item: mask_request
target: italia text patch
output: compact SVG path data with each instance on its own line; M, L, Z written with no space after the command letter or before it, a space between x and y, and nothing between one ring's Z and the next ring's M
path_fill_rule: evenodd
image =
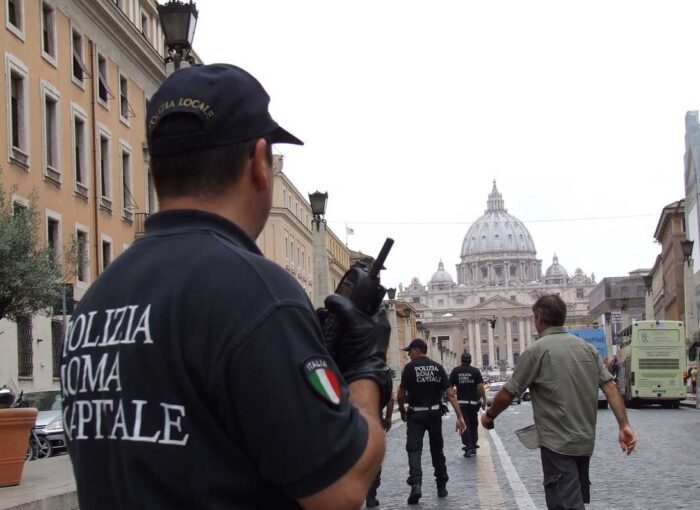
M316 355L308 358L302 363L302 370L307 380L318 395L331 404L335 406L339 406L341 395L341 390L339 378L335 372L335 367L327 356Z

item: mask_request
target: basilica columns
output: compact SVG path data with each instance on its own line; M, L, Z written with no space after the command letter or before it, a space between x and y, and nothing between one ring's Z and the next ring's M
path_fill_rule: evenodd
M531 345L532 343L531 321L528 317L525 322L525 332L527 340L527 346Z
M482 341L480 333L480 326L479 321L472 321L473 330L474 330L475 349L474 353L475 359L473 360L474 366L481 367L483 364L483 357L481 348L482 344Z
M518 319L519 339L519 354L521 355L524 350L527 346L526 342L525 329L525 324L524 326L525 319L521 317Z
M507 360L509 367L513 367L513 342L511 320L509 319L505 319L506 340L506 344Z
M494 338L493 331L494 331L491 327L487 327L488 337L488 350L489 362L489 366L498 366L493 362L496 362L494 355Z

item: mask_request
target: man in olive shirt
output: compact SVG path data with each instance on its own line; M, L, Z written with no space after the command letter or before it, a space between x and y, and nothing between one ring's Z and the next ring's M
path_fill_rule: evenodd
M546 500L549 509L569 509L584 510L584 503L590 503L588 467L594 449L597 413L597 398L598 386L603 390L619 425L619 442L623 451L630 455L636 445L636 436L629 424L623 400L596 349L584 341L568 333L564 327L567 306L558 295L544 295L533 306L535 327L539 335L537 342L524 351L511 378L495 397L492 405L482 417L482 425L489 430L493 428L495 419L511 402L516 395L520 395L529 387L532 400L534 418L541 452Z

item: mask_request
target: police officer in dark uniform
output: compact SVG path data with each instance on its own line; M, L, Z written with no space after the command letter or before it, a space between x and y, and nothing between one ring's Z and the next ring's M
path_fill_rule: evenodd
M443 451L442 421L443 409L447 413L447 408L440 402L445 391L457 415L456 429L461 435L466 427L459 406L454 389L450 387L449 380L443 366L428 358L426 341L415 339L403 350L408 352L411 360L403 369L400 386L397 393L397 399L402 420L407 422L407 438L406 447L409 463L409 476L406 482L412 487L407 501L409 505L417 504L421 496L422 472L421 459L424 434L428 431L431 456L436 480L438 497L446 497L448 493L446 487L448 477L445 457ZM407 401L409 410L404 409Z
M467 424L467 430L461 435L465 457L475 456L478 440L478 411L480 406L484 410L486 406L486 398L483 378L480 370L471 365L472 358L470 353L463 353L461 357L462 364L454 368L450 375L450 385L456 388L459 405Z
M263 257L255 242L269 216L273 194L272 143L302 143L274 121L268 112L269 96L254 77L234 65L190 66L171 75L152 97L147 114L147 132L152 172L162 211L148 217L145 234L103 272L84 295L68 326L61 359L61 382L64 399L64 424L81 509L298 509L359 508L383 458L385 439L378 413L391 394L385 359L390 327L383 312L370 317L357 311L348 299L334 295L325 300L341 331L332 360L317 315L301 286L281 267Z

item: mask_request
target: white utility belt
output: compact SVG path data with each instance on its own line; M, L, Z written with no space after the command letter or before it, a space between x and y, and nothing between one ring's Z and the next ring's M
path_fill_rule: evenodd
M441 404L438 404L434 405L425 407L417 406L409 407L414 411L423 411L438 410Z
M472 401L462 400L458 400L458 403L463 404L468 404L479 405L480 402L478 401Z

